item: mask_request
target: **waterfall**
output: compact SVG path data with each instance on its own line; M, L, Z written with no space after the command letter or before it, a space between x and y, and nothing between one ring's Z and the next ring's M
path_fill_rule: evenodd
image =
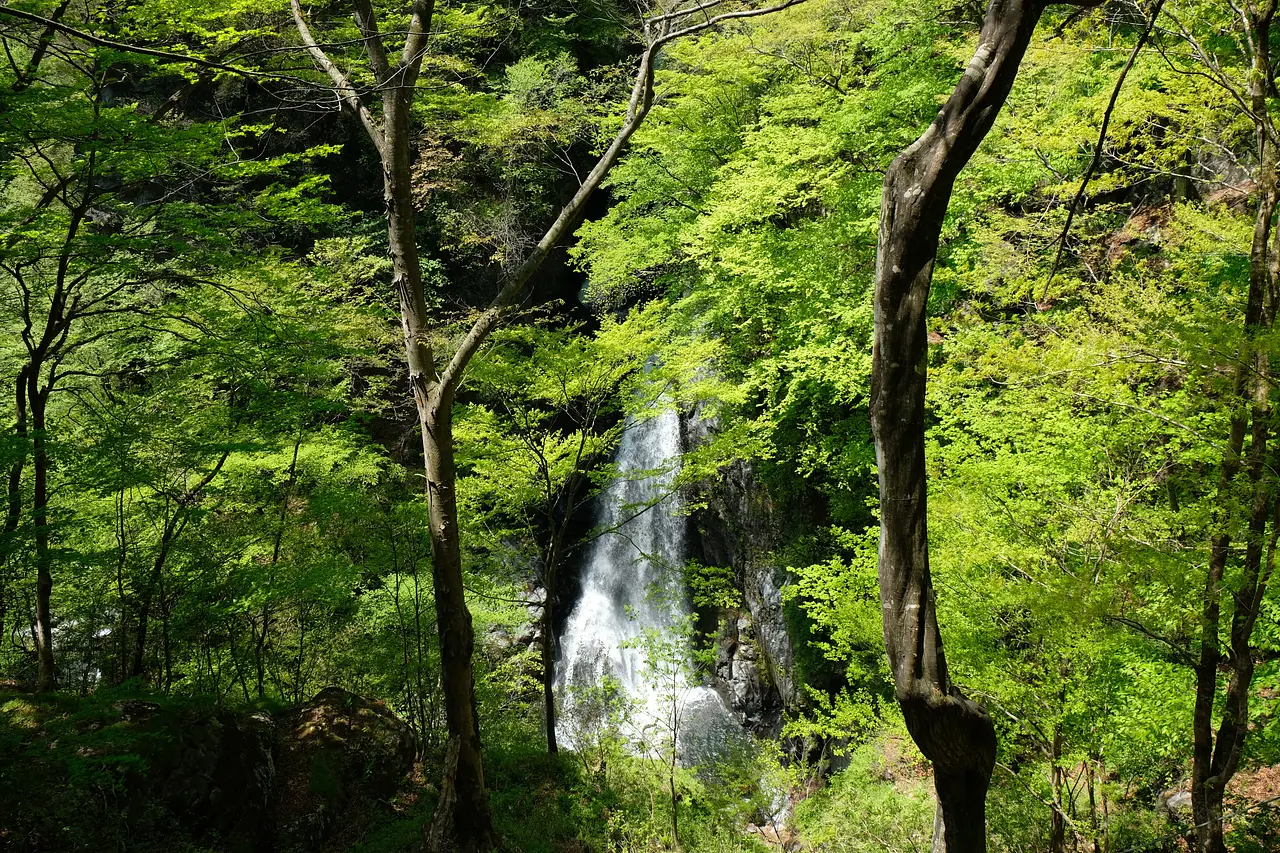
M608 675L616 679L629 707L628 734L638 749L647 749L671 729L674 714L678 715L678 748L685 763L693 763L745 736L715 691L697 683L692 661L677 651L675 660L666 654L660 683L654 683L653 668L647 665L642 636L665 636L669 641L675 628L687 624L692 612L680 573L687 556L687 523L678 494L671 490L681 450L680 422L676 412L668 410L644 420L629 419L617 452L618 476L598 498L594 527L607 531L588 544L583 563L580 596L569 615L561 640L556 687L563 709L557 733L562 742L574 748L584 714L574 710L584 688L600 687ZM663 498L646 509L646 503Z

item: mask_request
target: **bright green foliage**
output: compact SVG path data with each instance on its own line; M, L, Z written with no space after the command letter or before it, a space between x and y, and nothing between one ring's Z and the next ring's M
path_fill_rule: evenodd
M782 791L796 795L791 826L806 851L927 850L933 819L927 768L901 731L884 657L876 572L876 471L868 427L871 297L883 170L931 119L972 53L974 6L943 11L915 0L814 0L670 45L658 66L655 106L567 254L547 262L524 310L498 330L468 370L456 407L462 547L475 632L477 694L496 824L510 848L529 850L756 850ZM288 4L161 0L90 8L33 0L18 7L117 39L234 65L218 70L55 39L32 77L40 28L4 18L0 100L0 489L17 469L17 526L0 534L0 675L30 682L36 564L50 562L61 695L0 697L0 767L22 766L26 794L0 798L0 840L38 824L46 842L197 850L167 812L146 807L142 820L106 806L144 754L111 702L161 694L165 708L287 706L334 682L385 702L414 728L425 767L438 765L444 741L427 512L384 233L381 174L368 141L297 47ZM1168 849L1185 830L1159 803L1188 777L1194 650L1200 648L1207 544L1225 518L1240 545L1249 483L1219 486L1248 279L1257 157L1251 118L1223 87L1249 75L1229 5L1178 1L1130 72L1056 277L1048 280L1067 208L1096 146L1099 120L1146 13L1118 3L1081 15L1049 9L1000 120L956 183L931 290L928 420L931 565L952 679L993 713L1001 742L990 806L991 850L1047 851L1055 810L1066 816L1066 849ZM488 300L619 125L632 74L631 6L539 0L441 5L414 103L414 186L427 297L441 351ZM672 406L695 437L674 479L695 524L740 534L732 567L695 552L684 576L700 615L737 618L760 591L741 589L744 567L778 566L798 688L777 742L747 740L715 761L694 762L679 745L681 695L715 667L690 627L641 640L672 715L639 737L628 698L609 680L564 703L577 749L553 759L541 754L540 650L526 641L541 614L527 593L571 579L590 526L587 504L617 472L609 459L627 425ZM1269 593L1252 641L1258 663L1243 773L1280 762L1276 688L1280 611ZM379 811L351 850L410 850L435 805L436 790L410 781L395 810ZM374 82L347 5L303 6L336 61L362 89ZM1268 850L1276 811L1228 799L1237 851ZM50 551L39 553L32 505L36 440L48 451ZM25 369L48 391L44 430L18 429L17 380ZM408 5L377 3L389 49L402 44ZM1226 566L1224 625L1242 569L1234 553ZM1195 61L1188 38L1217 63L1210 74ZM61 787L66 800L31 823ZM763 518L713 518L729 507Z
M636 292L667 292L680 297L678 310L690 329L722 339L725 349L716 366L740 388L739 410L755 424L761 455L782 470L797 474L827 495L843 520L863 519L872 461L866 422L856 414L867 398L871 315L868 290L879 200L878 167L898 150L942 89L939 68L928 65L935 30L901 6L856 11L838 3L811 3L746 34L688 42L675 49L659 86L664 98L641 133L632 155L610 178L618 201L606 217L582 228L579 252L589 272L592 292L605 302ZM804 56L801 70L793 69L782 57ZM883 83L894 80L892 96Z
M1168 60L1179 49L1171 38L1140 57L1117 103L1101 171L1073 228L1063 274L1046 282L1065 211L1096 143L1097 123L1140 21L1124 15L1066 21L1050 12L997 126L959 180L944 231L931 301L930 465L932 563L953 677L990 708L1002 735L991 828L998 849L1042 849L1047 843L1049 803L1056 798L1084 833L1116 845L1141 844L1173 831L1153 814L1156 795L1186 778L1192 678L1186 658L1198 640L1204 562L1217 509L1248 496L1217 494L1215 477L1229 418L1227 361L1239 340L1252 216L1228 189L1251 164L1250 126L1221 88ZM725 345L715 365L747 393L718 426L751 431L753 454L775 500L817 500L816 522L777 557L793 567L789 594L814 632L796 657L817 651L844 672L835 684L806 665L811 708L788 729L813 738L835 731L862 739L893 714L881 647L875 572L874 472L865 418L870 328L869 289L879 202L879 169L920 131L972 46L906 3L864 13L812 2L772 21L675 50L654 115L612 183L618 200L607 215L583 229L579 254L600 302L662 292L679 309L673 322ZM1245 763L1270 760L1271 739L1260 725ZM1229 75L1238 75L1240 56L1203 34ZM1213 32L1216 12L1196 8L1180 21ZM1264 617L1255 642L1269 648L1275 625Z
M659 343L653 309L618 322L606 320L599 331L589 337L577 328L560 329L538 324L523 325L499 332L488 352L469 374L469 381L483 404L459 407L457 435L463 450L458 462L463 468L462 486L469 522L477 524L475 543L486 542L492 548L518 524L514 532L538 539L538 530L554 531L558 518L575 511L595 490L589 474L606 460L623 431L620 405Z
M832 785L801 803L797 809L796 822L806 838L825 849L865 852L922 853L929 850L932 832L933 806L921 758L906 738L898 735L884 738L875 744L861 747L850 755L848 768L836 777Z

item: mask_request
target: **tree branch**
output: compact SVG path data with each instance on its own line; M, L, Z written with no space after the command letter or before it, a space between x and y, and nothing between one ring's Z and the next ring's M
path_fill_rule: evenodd
M1179 645L1172 639L1156 633L1135 620L1124 617L1112 615L1106 615L1108 620L1124 626L1141 634L1150 639L1166 646L1173 651L1178 662L1190 667L1195 668L1196 661L1190 649Z
M10 89L16 93L23 91L31 85L34 81L45 56L57 32L55 25L47 24L40 35L24 70L18 73L17 78ZM70 4L70 0L63 0L50 16L52 21L59 22Z
M434 0L416 0L401 58L401 67L406 69L406 78L403 85L410 88L414 85L426 48L432 25L434 9Z
M166 63L185 63L233 74L256 80L267 79L279 79L302 84L301 79L269 72L260 72L207 59L202 57L114 41L68 25L56 20L12 8L6 5L0 5L0 14L42 25L48 30L56 31L93 45L126 53L152 57Z
M1079 187L1068 208L1067 218L1059 239L1054 261L1047 279L1042 299L1046 296L1058 269L1073 220L1085 193L1087 186L1100 162L1110 121L1125 79L1151 34L1163 7L1165 0L1156 0L1147 23L1119 76L1114 87L1100 127L1099 136L1091 162L1086 170Z
M299 0L291 0L290 5L296 26L305 48L318 68L329 76L341 100L357 113L371 140L380 153L384 150L384 140L382 132L377 123L344 72L337 67L315 40L305 20Z
M370 64L379 85L385 84L390 75L391 71L387 55L370 0L353 0L354 17L362 36L364 45L370 60Z
M517 268L499 293L473 324L440 377L440 392L442 399L450 399L471 359L509 308L514 305L529 280L552 250L568 233L580 217L588 201L618 160L630 139L643 122L653 102L654 90L654 62L657 54L665 45L678 38L706 30L727 21L771 14L802 3L806 0L785 0L778 4L762 8L740 10L713 16L702 22L655 38L642 55L623 125L607 149L531 252Z

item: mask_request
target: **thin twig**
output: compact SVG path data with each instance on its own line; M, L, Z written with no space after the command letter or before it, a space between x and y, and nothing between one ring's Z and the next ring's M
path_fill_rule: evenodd
M1058 270L1072 223L1090 180L1100 163L1111 118L1124 82L1151 33L1164 4L1164 0L1156 0L1146 26L1134 47L1114 86L1109 103L1104 113L1097 142L1091 162L1085 172L1078 190L1068 208L1067 219L1059 239L1055 258L1045 285L1041 301L1047 297L1049 288Z

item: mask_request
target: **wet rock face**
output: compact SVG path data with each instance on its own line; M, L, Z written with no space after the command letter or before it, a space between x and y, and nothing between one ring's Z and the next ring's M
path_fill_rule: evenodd
M274 849L283 853L315 850L336 829L345 814L365 799L384 799L391 796L411 768L416 750L411 728L382 704L331 686L282 719L274 821Z
M808 508L800 505L783 507L773 502L747 462L738 461L722 468L720 481L703 487L697 497L706 507L693 517L702 558L707 564L732 567L745 601L749 641L738 641L745 630L737 625L727 626L722 633L717 672L718 687L744 721L761 720L766 728L778 720L781 709L797 702L794 673L794 651L784 613L781 589L787 584L786 572L772 557L785 543L785 532L809 526ZM708 440L716 425L694 414L684 418L685 447L694 447Z
M716 671L717 686L726 704L745 728L762 733L771 729L781 710L779 696L769 678L767 665L760 652L754 626L749 616L741 615L737 619L725 621L718 641Z

